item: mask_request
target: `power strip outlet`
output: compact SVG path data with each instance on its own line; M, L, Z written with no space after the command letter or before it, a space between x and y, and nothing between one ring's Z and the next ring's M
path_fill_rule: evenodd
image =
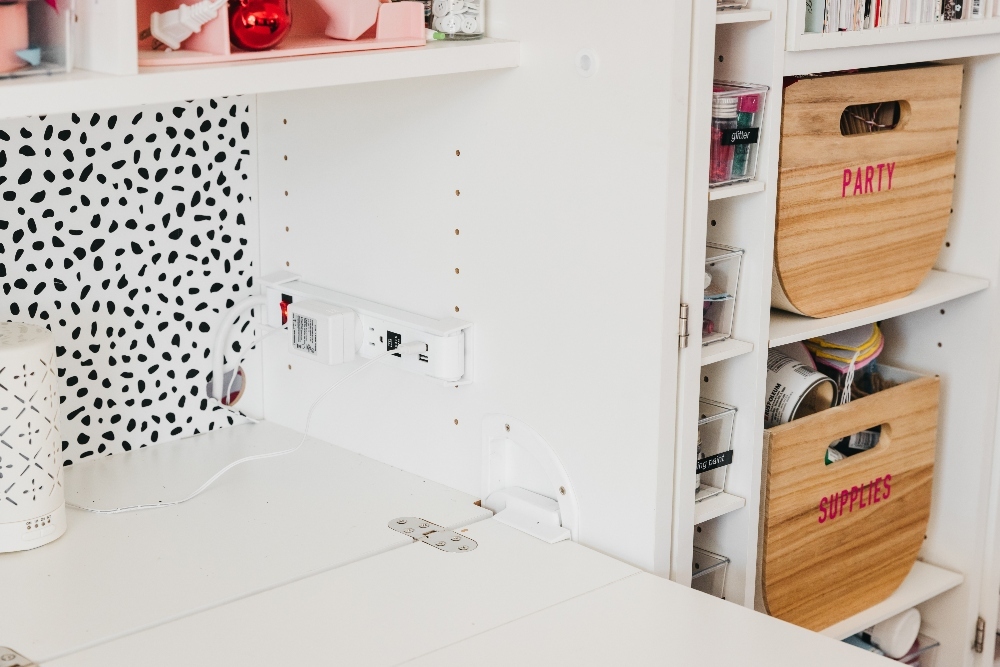
M454 318L432 319L303 282L297 275L289 272L280 272L263 277L266 299L266 321L269 326L280 327L287 322L289 305L298 302L315 301L341 308L350 308L357 313L361 323L362 339L359 355L366 358L374 358L403 344L418 341L425 343L429 347L425 354L385 357L382 362L407 371L435 378L449 385L471 384L473 377L473 323Z

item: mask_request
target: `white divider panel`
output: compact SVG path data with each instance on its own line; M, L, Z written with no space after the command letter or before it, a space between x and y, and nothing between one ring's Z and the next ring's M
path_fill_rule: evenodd
M661 197L673 161L683 165L684 151L665 152L674 121L670 91L675 48L686 52L688 46L663 37L663 27L673 25L673 6L646 6L626 39L608 27L607 7L561 0L545 3L511 0L491 4L491 33L520 41L524 56L518 69L259 96L262 273L289 268L315 284L431 317L455 316L476 323L476 380L470 386L443 387L424 378L377 366L330 398L330 409L317 414L315 435L470 493L481 492L480 421L489 413L511 414L535 429L558 455L579 496L581 543L652 569L656 550L668 551L680 255L680 200ZM308 400L351 368L326 368L286 354L284 345L273 340L266 350L267 418L300 427ZM592 50L592 76L578 74L578 52Z
M179 506L106 516L68 509L68 533L41 549L1 556L5 605L18 612L4 615L0 641L40 663L173 619L411 543L411 539L386 527L391 518L414 515L452 529L491 515L473 504L474 498L312 438L295 454L247 463L233 469L197 498ZM294 447L302 434L269 423L231 427L192 438L75 465L67 470L67 502L104 509L183 498L225 465L244 456ZM135 664L148 664L154 655L147 654Z

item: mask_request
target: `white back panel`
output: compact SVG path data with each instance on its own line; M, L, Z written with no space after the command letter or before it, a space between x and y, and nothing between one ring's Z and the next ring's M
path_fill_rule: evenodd
M652 569L656 512L670 512L669 492L656 497L658 482L670 489L672 442L673 422L682 201L667 199L668 160L684 161L684 154L667 152L673 41L659 30L673 19L669 5L648 5L626 39L608 30L608 7L596 2L496 0L490 4L492 36L522 40L523 60L518 70L443 77L259 96L262 272L288 268L314 283L431 317L457 316L476 323L476 382L456 389L376 366L340 390L316 416L315 435L462 490L479 494L481 473L480 424L486 413L507 413L534 427L557 453L579 496L581 542ZM349 369L320 367L289 355L276 339L266 349L266 417L300 428L310 399ZM598 72L589 78L576 73L577 53L587 47L597 54ZM669 522L662 522L658 547L669 548Z

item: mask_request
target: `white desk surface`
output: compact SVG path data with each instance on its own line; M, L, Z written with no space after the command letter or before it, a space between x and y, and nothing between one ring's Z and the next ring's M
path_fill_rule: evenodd
M0 613L0 646L8 646L41 663L101 642L385 551L413 544L411 539L386 527L391 518L414 515L451 528L467 525L492 515L474 504L475 498L312 438L295 454L243 464L229 472L199 497L175 507L113 515L99 515L68 509L68 533L38 550L0 555L0 578L5 612ZM101 508L183 497L224 465L247 454L284 449L298 444L301 434L269 423L238 426L175 442L75 465L67 470L67 499L78 504L90 497Z
M463 554L447 554L422 543L391 551L47 663L41 667L195 667L297 665L341 665L381 667L392 665L575 665L710 665L714 667L875 667L892 663L832 640L642 572L571 542L548 545L493 520L472 524L465 534L478 541L477 550Z
M445 553L421 542L382 554L47 663L41 667L194 667L300 665L388 666L417 657L638 573L635 568L569 541L550 545L491 519L470 525L465 534L478 542L478 548L466 553Z
M803 629L645 573L638 574L404 663L409 667L452 665L548 667L555 665L653 667L675 666L738 667L887 667L900 664Z

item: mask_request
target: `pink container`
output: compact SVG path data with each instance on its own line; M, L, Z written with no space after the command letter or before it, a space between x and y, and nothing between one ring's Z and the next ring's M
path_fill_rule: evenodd
M15 52L29 48L29 33L27 5L23 3L8 5L0 5L0 73L11 72L22 68L27 64Z
M196 65L247 60L346 52L364 50L422 46L426 44L423 3L414 1L390 2L378 0L290 0L292 25L286 37L274 48L263 51L242 51L230 45L227 9L223 8L218 17L204 25L201 31L184 42L178 51L150 51L151 40L139 41L139 66L158 66ZM154 11L163 12L197 0L137 0L137 27L140 32L149 25L149 14ZM340 34L345 38L332 38L330 32Z

